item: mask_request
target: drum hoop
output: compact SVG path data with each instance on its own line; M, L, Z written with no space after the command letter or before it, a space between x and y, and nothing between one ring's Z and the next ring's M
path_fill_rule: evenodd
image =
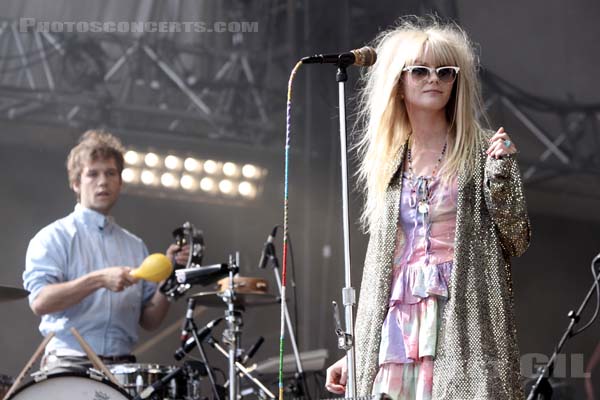
M122 363L117 364L112 364L108 366L109 370L114 374L125 374L140 371L155 373L168 373L175 369L176 367L170 365L166 365L151 363ZM127 369L131 367L132 371L119 371L119 368Z
M127 399L131 400L132 398L124 389L116 385L105 377L101 377L97 375L92 375L89 370L84 372L80 371L68 371L53 373L47 373L45 378L36 380L35 379L31 379L17 389L7 400L10 400L22 391L31 386L40 382L56 378L63 377L80 377L94 380L94 381L103 383L111 387L117 391L121 394Z

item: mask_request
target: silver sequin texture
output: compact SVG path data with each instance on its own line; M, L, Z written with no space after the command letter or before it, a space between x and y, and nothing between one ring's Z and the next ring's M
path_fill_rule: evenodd
M519 355L513 311L513 300L510 256L519 256L527 249L530 239L530 226L520 174L515 158L511 157L495 160L484 154L488 143L483 143L475 175L470 181L459 175L454 265L452 272L449 301L444 308L434 365L433 400L519 400L524 398L519 373ZM402 246L404 238L397 228L401 190L401 173L404 148L396 159L391 171L396 171L391 178L386 195L386 208L370 238L364 266L356 323L357 394L363 395L369 394L378 369L378 357L382 325L386 315L391 283L393 254L396 245Z

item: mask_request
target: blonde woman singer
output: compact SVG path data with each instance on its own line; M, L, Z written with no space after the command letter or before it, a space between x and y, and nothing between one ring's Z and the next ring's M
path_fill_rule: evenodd
M513 310L510 257L521 255L529 245L530 227L519 170L515 158L516 146L505 130L486 131L479 121L482 111L476 59L470 40L459 27L429 19L412 18L401 20L397 27L380 35L376 42L378 60L365 77L360 111L364 128L359 148L361 163L359 175L366 199L362 222L370 235L357 310L356 332L357 394L385 393L396 399L510 400L523 398L519 373L519 359ZM345 392L346 375L345 358L328 368L326 386L329 391L340 394Z

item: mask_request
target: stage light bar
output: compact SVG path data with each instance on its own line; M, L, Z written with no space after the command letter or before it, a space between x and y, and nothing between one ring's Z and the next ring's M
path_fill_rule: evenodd
M157 150L144 151L137 149L128 149L125 154L125 167L122 174L122 179L132 191L141 194L162 197L169 196L196 201L233 201L237 204L253 201L260 196L267 172L265 168L253 164L228 160L220 160L210 157L199 157L195 155L166 152L162 154Z

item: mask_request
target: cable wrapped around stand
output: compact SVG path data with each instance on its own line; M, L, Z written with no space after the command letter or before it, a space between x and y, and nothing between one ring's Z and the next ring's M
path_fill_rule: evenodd
M285 328L286 292L287 256L288 226L289 190L289 156L291 136L291 116L292 94L293 81L297 72L302 64L300 60L294 67L290 75L288 86L286 114L286 129L285 152L284 187L284 220L283 227L284 231L283 238L283 248L282 275L281 280L282 286L281 295L280 338L279 361L279 400L283 400L283 394L284 390L283 381L283 364L284 350Z

